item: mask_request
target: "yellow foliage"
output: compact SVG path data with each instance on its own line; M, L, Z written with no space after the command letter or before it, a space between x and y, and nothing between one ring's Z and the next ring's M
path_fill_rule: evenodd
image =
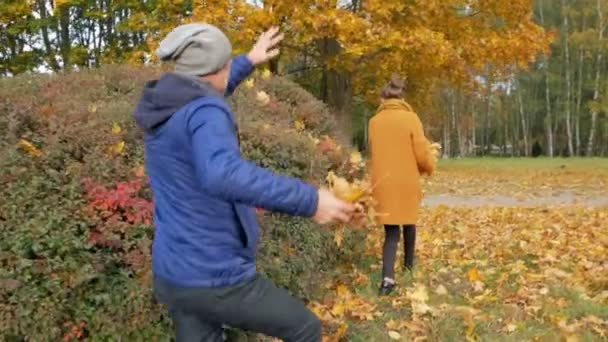
M31 156L36 157L40 157L43 155L42 151L35 146L30 142L24 139L20 139L18 143L18 144L20 148Z

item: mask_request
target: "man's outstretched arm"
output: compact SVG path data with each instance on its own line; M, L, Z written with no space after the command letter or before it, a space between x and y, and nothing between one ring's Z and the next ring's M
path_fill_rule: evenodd
M248 77L253 71L256 66L267 62L279 54L278 44L283 40L284 36L280 33L278 28L274 27L261 35L251 51L245 56L240 56L234 59L232 63L231 73L225 95L228 96L234 92L240 83Z
M206 192L212 195L227 201L243 203L252 206L296 216L312 217L316 213L319 200L318 190L312 186L293 178L279 176L241 158L233 123L228 112L222 108L210 105L199 108L193 113L189 121L188 128L192 137L192 141L196 170L200 183Z

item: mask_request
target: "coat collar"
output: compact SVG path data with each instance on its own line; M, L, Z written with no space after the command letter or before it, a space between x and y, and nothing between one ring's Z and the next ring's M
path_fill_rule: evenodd
M388 99L383 102L380 106L378 111L400 109L412 112L413 110L411 106L408 103L401 99Z

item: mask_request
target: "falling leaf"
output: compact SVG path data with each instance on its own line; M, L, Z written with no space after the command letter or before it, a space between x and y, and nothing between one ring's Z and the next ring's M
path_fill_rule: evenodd
M441 285L440 285L436 288L435 293L437 293L439 295L447 295L448 293L448 292L445 286Z
M268 94L266 92L262 91L258 91L257 94L256 98L261 104L265 106L266 105L270 102L270 98Z
M353 169L359 169L366 165L365 164L363 160L363 158L360 152L358 151L353 151L350 156L349 162L350 162L351 167L355 168Z
M31 156L36 157L40 157L43 155L42 151L35 146L30 142L24 139L20 139L18 144L21 149L23 150Z
M513 324L514 323L510 323L505 326L504 331L509 332L507 333L511 333L513 332L517 329L517 325Z
M306 127L304 122L301 120L297 120L294 122L294 126L297 131L301 131L305 130Z
M427 290L425 286L423 285L417 285L414 290L415 291L409 292L409 290L407 296L410 300L420 302L424 302L428 301L429 298Z
M136 167L134 173L136 177L141 178L145 177L145 167L143 165L139 165L141 166Z
M120 141L120 142L114 145L109 148L108 153L111 155L120 155L124 153L125 145L126 145L125 141Z
M114 122L112 126L112 134L117 135L118 135L122 132L122 128L121 127L118 123Z
M400 340L401 338L401 334L395 331L388 331L388 336L389 334L390 339L395 340Z

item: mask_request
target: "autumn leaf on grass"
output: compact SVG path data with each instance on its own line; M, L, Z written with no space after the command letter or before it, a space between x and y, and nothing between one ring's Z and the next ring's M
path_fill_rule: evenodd
M401 340L401 334L399 332L393 331L388 331L388 336L393 340Z
M24 139L20 139L18 144L21 149L31 156L36 157L41 157L43 154L41 150L28 141Z
M256 97L256 98L261 104L265 106L266 105L270 102L270 98L268 94L266 92L262 91L258 91Z
M348 325L346 323L342 323L334 334L330 336L327 336L323 337L323 342L339 342L344 338L346 334L348 329Z
M272 74L269 69L264 69L264 70L261 75L262 79L265 79L266 80L270 78Z
M254 79L248 79L248 80L244 82L244 84L247 89L251 89L253 88L255 84Z
M406 296L411 302L412 311L414 315L423 315L431 311L431 307L426 303L429 298L427 290L425 286L420 284L415 287L413 291L408 291Z

